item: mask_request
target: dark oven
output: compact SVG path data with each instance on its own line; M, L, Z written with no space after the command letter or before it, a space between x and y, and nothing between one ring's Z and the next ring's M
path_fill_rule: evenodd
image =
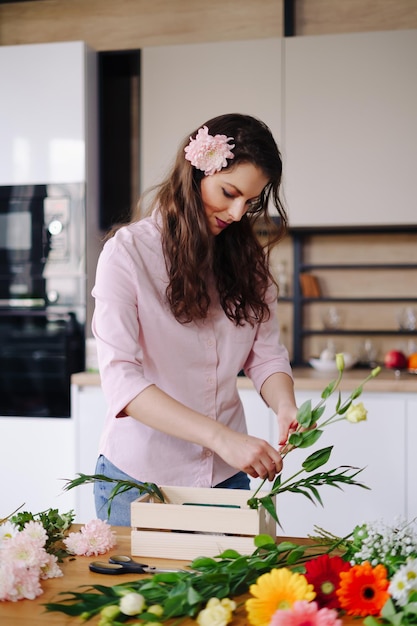
M0 186L0 416L37 417L70 417L70 378L72 373L83 370L85 362L85 310L86 306L85 237L85 217L84 186L80 184Z

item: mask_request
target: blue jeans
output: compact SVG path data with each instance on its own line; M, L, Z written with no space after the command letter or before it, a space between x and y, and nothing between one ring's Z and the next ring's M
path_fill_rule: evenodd
M98 518L106 521L114 526L131 526L130 509L131 503L139 497L140 493L138 489L130 489L129 491L119 494L112 500L111 505L110 515L108 514L109 500L110 495L116 484L112 482L99 481L94 483L94 492L96 512ZM140 483L114 466L107 458L102 455L97 460L95 473L104 475L115 480L126 480ZM247 475L243 471L238 473L214 487L216 488L245 489L250 489L250 481Z

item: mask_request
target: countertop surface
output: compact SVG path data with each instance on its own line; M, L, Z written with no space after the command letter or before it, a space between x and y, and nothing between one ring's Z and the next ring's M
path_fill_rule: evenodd
M91 572L87 566L91 561L102 560L107 561L111 554L131 554L130 528L124 527L113 527L116 533L117 545L108 553L99 557L76 557L72 560L67 559L61 566L63 573L62 577L42 581L43 594L32 600L22 600L15 602L0 602L0 624L7 626L80 626L80 618L67 616L60 612L45 612L43 604L60 601L66 592L77 592L84 591L92 585L99 585L112 586L120 583L134 581L144 576L136 574L126 574L122 576L106 575ZM189 562L163 559L146 559L146 564L168 568L185 568ZM248 624L244 604L236 610L230 626L244 626ZM342 621L343 626L354 626L358 624L357 619L344 617ZM180 623L185 626L196 626L196 621L189 619L184 619ZM96 617L87 622L93 626L98 625L99 617ZM306 540L297 538L291 539L294 543L303 544ZM179 620L171 620L165 624L176 624ZM71 530L76 530L80 527L75 525ZM241 596L238 601L244 600L246 596Z
M379 375L374 379L368 382L364 389L368 392L386 392L417 393L417 375L404 371L397 377L394 371L383 368ZM310 367L300 367L293 370L296 391L322 391L328 382L334 379L336 375L319 372ZM349 371L345 371L340 386L341 391L351 391L359 385L371 370L355 368ZM100 386L100 377L98 372L80 372L72 375L71 380L72 383L79 386ZM254 389L251 380L243 376L237 378L237 385L239 389Z

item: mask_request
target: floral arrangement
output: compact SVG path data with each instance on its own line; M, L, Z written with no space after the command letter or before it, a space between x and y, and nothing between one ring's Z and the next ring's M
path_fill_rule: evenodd
M33 599L42 594L41 580L58 577L63 575L58 563L71 554L91 556L105 553L115 545L115 536L109 525L101 520L93 520L81 528L79 532L67 533L74 519L73 511L61 515L57 509L51 509L34 515L29 512L18 513L0 521L0 600L16 601L23 599Z
M317 535L310 538L310 545L301 545L288 541L275 542L265 534L255 537L255 551L250 555L243 555L233 550L227 550L215 558L201 557L190 563L190 571L155 574L151 577L107 587L100 585L92 586L86 593L74 592L61 602L46 604L47 611L58 611L87 620L98 614L100 626L120 626L133 618L136 624L159 624L169 620L187 617L194 618L200 626L225 626L232 621L236 610L243 611L249 624L256 626L341 626L343 616L350 616L366 626L389 624L396 626L408 626L417 624L417 534L412 524L398 521L391 527L378 522L359 524L348 537L338 538L321 529L317 529Z
M227 159L233 159L234 155L231 150L236 146L228 143L234 139L225 135L210 135L206 126L204 126L198 130L195 139L190 136L190 142L185 148L185 158L196 168L203 171L206 176L214 174L227 166Z

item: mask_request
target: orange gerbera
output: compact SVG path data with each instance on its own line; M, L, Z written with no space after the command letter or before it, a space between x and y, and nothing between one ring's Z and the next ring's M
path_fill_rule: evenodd
M349 615L365 617L371 615L379 615L383 606L389 597L387 590L389 585L387 577L387 571L384 565L380 564L374 567L366 560L364 563L353 566L350 570L340 573L340 584L339 588L336 592L339 599L340 605Z

